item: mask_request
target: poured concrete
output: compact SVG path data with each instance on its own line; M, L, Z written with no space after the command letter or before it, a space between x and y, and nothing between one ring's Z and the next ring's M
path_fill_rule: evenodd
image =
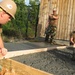
M35 53L37 52L29 54L25 54L18 56L10 58L17 61L18 61L22 63L33 67L38 69L49 73L55 75L75 75L75 61L72 61L71 59L73 51L74 50L70 47L64 46L62 46L58 47L53 47L50 49L51 48L46 48L48 49L44 51L42 48L42 51Z
M35 68L49 73L55 75L75 75L75 61L72 61L71 59L73 51L71 47L65 46L57 46L56 44L56 46L48 44L48 46L46 43L42 44L44 43L39 43L38 46L34 43L31 47L31 44L29 47L28 45L26 46L30 48L24 50L24 48L21 50L19 49L20 50L16 49L15 51L12 47L13 50L8 52L8 54L4 57L9 58L10 58L20 62L26 65L31 66ZM23 46L24 47L24 44L21 46L19 44L19 47L22 47Z

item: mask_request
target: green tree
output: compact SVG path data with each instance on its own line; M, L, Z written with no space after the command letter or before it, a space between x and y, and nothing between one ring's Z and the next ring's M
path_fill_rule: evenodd
M36 24L38 11L38 7L39 6L35 5L35 0L33 3L32 1L30 5L32 6L26 6L24 2L24 0L15 0L16 3L18 8L17 11L17 12L15 16L15 21L14 19L10 20L12 21L3 26L3 34L10 37L13 36L11 37L23 38L23 40L26 36L26 29L28 25L28 34L27 32L29 38L30 37L34 37Z

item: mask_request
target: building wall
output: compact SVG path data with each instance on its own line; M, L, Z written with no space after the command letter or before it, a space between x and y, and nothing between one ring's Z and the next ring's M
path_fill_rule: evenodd
M52 11L52 10L55 6L57 8L57 12L59 16L57 28L56 40L57 39L69 40L70 31L71 33L74 29L75 31L75 0L41 0L40 9L39 16L38 29L37 27L38 31L37 36L42 37L46 36L45 35L44 31L45 33L46 22L47 24L48 14L53 12Z
M37 31L39 32L37 32L37 36L38 36L42 37L46 35L44 33L45 31L45 26L47 21L49 10L48 6L49 8L48 4L48 0L41 0L40 8L39 15L39 19Z

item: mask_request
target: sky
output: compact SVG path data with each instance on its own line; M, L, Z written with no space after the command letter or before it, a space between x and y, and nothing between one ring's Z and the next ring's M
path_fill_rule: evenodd
M29 5L29 0L25 0L25 4L28 5ZM40 1L41 0L39 0L39 1Z
M25 0L25 4L28 5L29 5L29 0ZM3 0L0 0L1 3ZM41 0L39 0L39 1L40 1Z
M25 4L28 5L29 4L29 0L25 0Z

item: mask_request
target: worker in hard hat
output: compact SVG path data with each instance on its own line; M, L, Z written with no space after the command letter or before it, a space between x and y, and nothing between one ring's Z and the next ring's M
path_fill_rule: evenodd
M5 56L7 54L7 50L4 46L3 41L1 36L2 30L2 25L3 25L10 21L12 19L10 18L15 18L15 14L17 9L17 7L14 1L12 0L0 0L0 59L2 59L4 55ZM5 71L1 65L0 63L0 75L4 75L5 74L6 75L5 72L7 73L6 70L5 68ZM12 75L14 75L13 73ZM7 74L7 75L8 75L9 74Z
M10 18L15 18L15 14L17 9L17 7L16 3L12 0L0 0L0 55L5 56L7 53L7 49L5 48L4 47L3 41L1 36L2 30L2 25L3 25L10 21L12 19Z

